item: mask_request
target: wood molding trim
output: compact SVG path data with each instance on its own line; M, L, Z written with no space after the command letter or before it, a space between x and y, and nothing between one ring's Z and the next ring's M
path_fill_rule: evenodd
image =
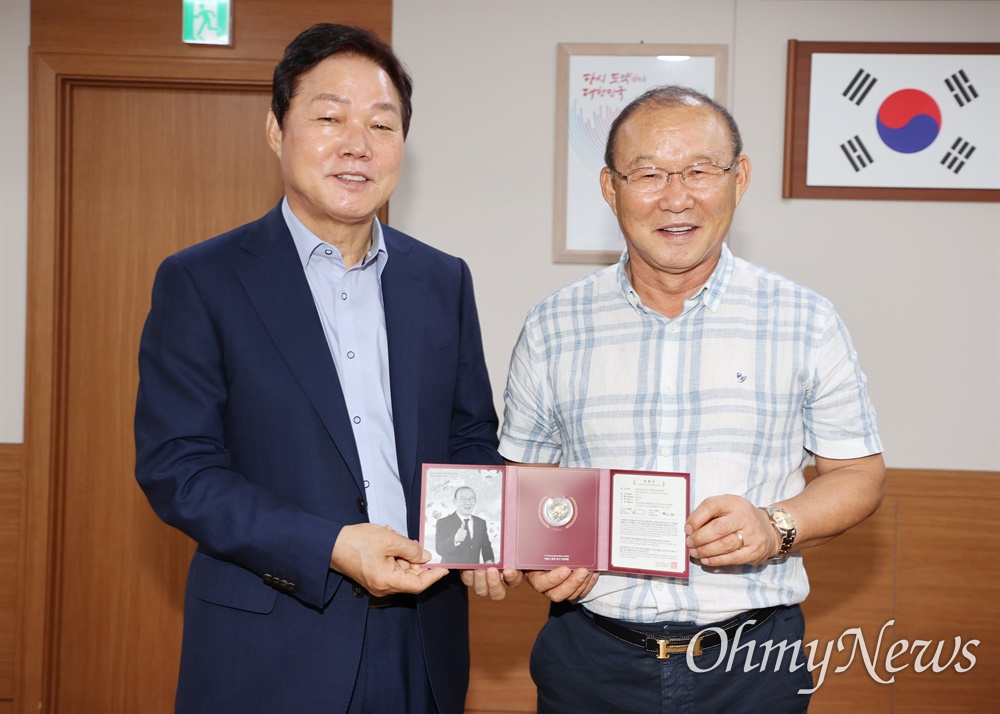
M900 469L887 469L888 477L886 496L950 498L1000 499L1000 472L978 471L959 471Z

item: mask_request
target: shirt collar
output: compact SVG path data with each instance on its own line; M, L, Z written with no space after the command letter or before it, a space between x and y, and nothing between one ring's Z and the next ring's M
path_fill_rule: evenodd
M735 269L735 258L728 247L728 243L723 243L718 264L710 277L701 290L705 306L712 311L716 312L729 285Z
M302 265L305 269L312 254L319 247L330 247L340 255L339 249L324 241L317 236L304 225L289 207L286 196L282 201L281 207L283 216L291 234ZM375 218L372 223L371 244L369 250L361 262L362 266L368 265L373 259L379 259L381 273L388 256L384 246L383 234L380 222Z
M685 301L685 313L699 301L702 301L706 307L714 312L717 311L732 277L735 266L735 259L728 247L728 243L723 243L719 260L708 281L693 295ZM643 303L633 288L628 279L626 267L629 261L627 247L622 253L616 270L618 283L620 291L635 308Z

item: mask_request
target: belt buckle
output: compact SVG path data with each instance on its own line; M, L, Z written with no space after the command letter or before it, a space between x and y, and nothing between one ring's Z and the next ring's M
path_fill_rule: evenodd
M676 654L685 653L691 645L691 641L681 644L672 644L669 639L656 638L656 642L658 646L659 650L656 656L657 659L665 660L669 659L671 654ZM693 656L698 656L702 655L701 637L694 638Z

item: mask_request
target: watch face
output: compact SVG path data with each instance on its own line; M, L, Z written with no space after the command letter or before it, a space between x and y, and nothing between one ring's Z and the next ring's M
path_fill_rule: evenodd
M783 530L790 530L795 528L794 521L788 513L783 510L777 509L772 512L772 517L776 525Z

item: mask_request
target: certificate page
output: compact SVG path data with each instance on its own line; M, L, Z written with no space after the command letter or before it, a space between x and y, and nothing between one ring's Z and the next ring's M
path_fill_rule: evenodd
M688 551L685 541L684 525L688 512L688 482L686 475L612 472L611 493L612 506L610 536L610 567L614 570L682 575L687 573Z

